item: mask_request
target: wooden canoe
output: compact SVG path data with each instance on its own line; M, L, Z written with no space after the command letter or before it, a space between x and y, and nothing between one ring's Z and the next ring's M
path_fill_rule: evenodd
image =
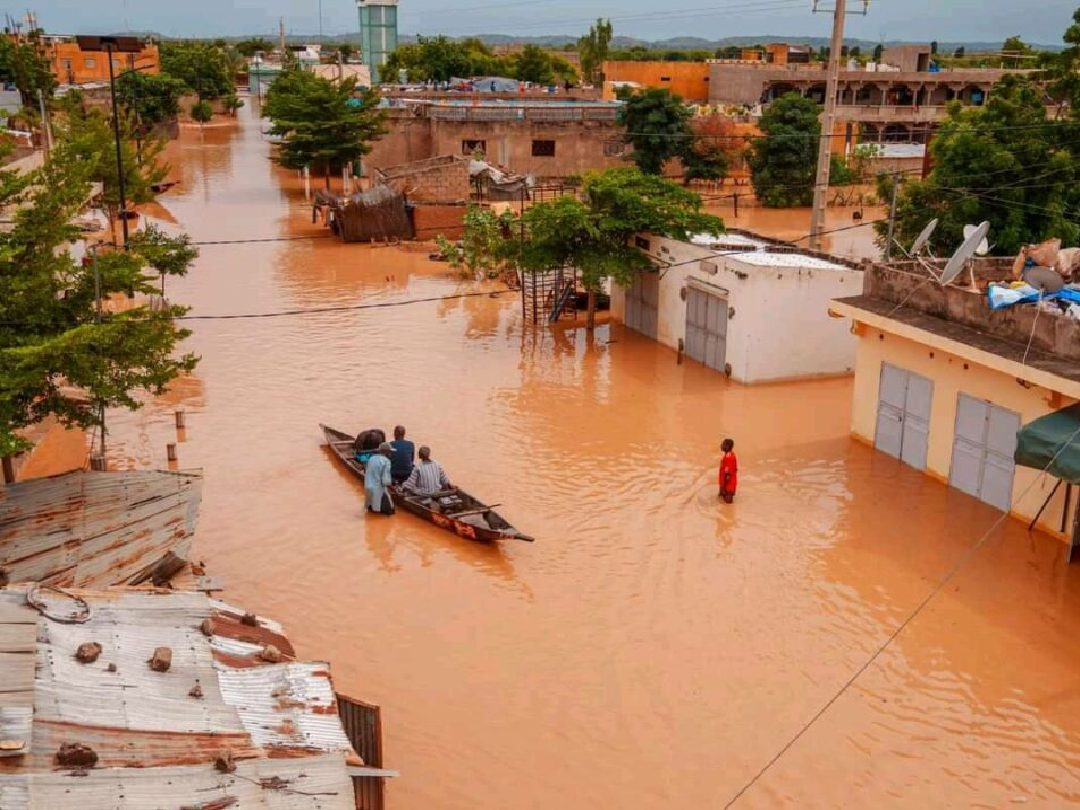
M457 487L434 496L425 496L406 493L394 485L390 490L396 506L462 538L480 541L492 541L502 539L514 539L532 542L534 538L520 532L486 504ZM364 476L364 464L356 459L353 447L355 436L320 424L327 443L334 454L352 473L362 480Z

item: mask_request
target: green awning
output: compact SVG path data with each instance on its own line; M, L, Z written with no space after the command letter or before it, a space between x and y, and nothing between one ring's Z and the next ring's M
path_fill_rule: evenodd
M1016 464L1041 470L1046 470L1052 475L1069 483L1080 484L1080 403L1042 417L1022 427L1017 436L1017 445L1014 457Z

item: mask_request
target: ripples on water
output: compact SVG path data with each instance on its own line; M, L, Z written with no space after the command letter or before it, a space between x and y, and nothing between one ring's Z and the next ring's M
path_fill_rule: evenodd
M390 308L260 320L194 322L190 347L204 358L197 373L139 415L112 414L114 460L122 465L161 465L176 406L189 409L180 466L204 468L207 483L197 551L228 584L226 598L284 621L303 656L330 659L340 690L384 705L387 763L403 772L389 792L393 808L716 808L792 736L892 631L996 515L990 510L848 440L849 381L741 388L625 330L603 327L590 343L583 333L523 331L515 297L479 297ZM744 807L1060 806L1077 801L1078 713L1077 574L1063 569L1060 547L1010 522L938 600L741 802ZM171 284L170 295L202 315L398 301L490 289L460 281L416 250L348 245L326 239L207 248L189 277ZM491 501L536 544L469 545L405 515L383 521L361 515L361 487L320 447L319 421L352 430L405 423L413 439L430 444L453 478ZM293 174L273 169L257 123L244 111L241 126L186 131L173 156L181 184L163 203L196 240L316 234ZM715 502L715 452L722 436L735 436L742 466L739 500L730 508Z

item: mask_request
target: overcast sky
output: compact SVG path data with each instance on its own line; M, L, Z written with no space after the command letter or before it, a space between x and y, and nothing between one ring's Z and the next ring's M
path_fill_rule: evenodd
M669 0L665 3L644 0L400 0L401 33L449 34L498 33L525 35L561 34L578 35L588 29L588 20L599 15L612 18L616 33L652 40L678 36L697 36L709 39L747 35L828 36L831 14L810 14L811 0ZM312 34L320 31L319 0L28 0L5 10L14 15L23 15L27 6L36 9L42 27L53 33L100 33L126 30L153 31L172 36L235 35L275 31L282 15L291 34ZM1015 33L1032 42L1058 44L1080 0L872 0L868 17L852 16L847 29L849 36L865 39L997 41ZM322 0L322 27L326 34L354 33L358 27L355 0ZM863 0L847 0L851 9L861 8Z

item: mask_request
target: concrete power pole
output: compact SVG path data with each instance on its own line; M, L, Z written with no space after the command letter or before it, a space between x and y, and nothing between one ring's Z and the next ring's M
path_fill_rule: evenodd
M286 51L286 30L284 17L279 17L279 26L280 48L282 57L282 61L284 64Z
M846 0L835 0L834 19L831 48L829 56L825 109L822 120L816 179L814 190L810 232L810 248L821 250L821 233L825 227L830 175L831 143L835 122L840 69L842 61L843 37L846 12Z

